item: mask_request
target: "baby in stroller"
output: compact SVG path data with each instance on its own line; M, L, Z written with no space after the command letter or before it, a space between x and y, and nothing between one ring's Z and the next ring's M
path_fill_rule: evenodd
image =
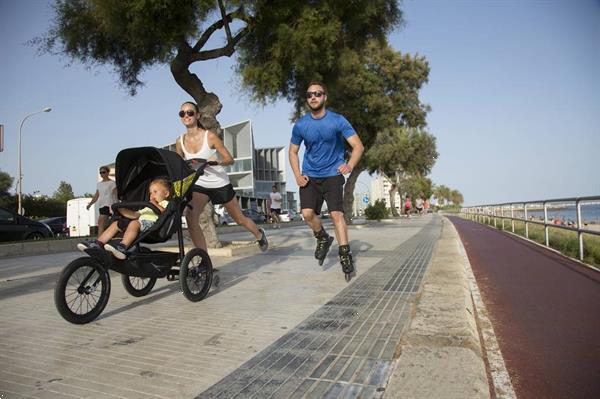
M158 220L158 216L152 208L145 207L137 211L121 208L117 211L123 216L116 220L95 240L78 244L77 248L82 251L92 248L103 248L113 254L117 259L124 260L128 249L132 242L137 238L138 234L147 231ZM162 213L167 208L171 191L170 185L166 179L162 178L158 178L151 181L149 186L150 196L150 202ZM118 245L114 246L108 243L120 232L123 232L123 237L121 241Z

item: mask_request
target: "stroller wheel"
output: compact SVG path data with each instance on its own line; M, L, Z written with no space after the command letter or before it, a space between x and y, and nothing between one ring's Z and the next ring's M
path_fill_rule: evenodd
M126 289L128 293L135 297L141 297L147 295L152 289L157 281L157 277L139 277L124 275L121 276L124 288Z
M59 277L55 287L54 298L56 307L58 311L65 320L75 324L84 324L93 321L104 309L108 301L110 294L110 279L108 271L90 257L82 257L73 261L64 268Z
M202 300L208 294L212 281L213 274L212 263L207 252L199 248L194 248L185 255L180 267L179 278L182 291L188 300L195 302Z

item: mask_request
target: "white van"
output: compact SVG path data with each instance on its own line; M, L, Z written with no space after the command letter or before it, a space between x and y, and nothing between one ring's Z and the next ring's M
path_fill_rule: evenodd
M75 198L77 199L72 199L67 202L67 226L69 230L69 237L83 237L92 235L92 228L97 226L97 222L99 214L98 208L96 203L92 204L89 210L85 208L92 198Z

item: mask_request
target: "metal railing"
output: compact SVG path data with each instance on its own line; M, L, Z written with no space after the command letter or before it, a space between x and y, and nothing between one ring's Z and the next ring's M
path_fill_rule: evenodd
M583 234L588 234L600 236L600 230L589 229L582 217L582 206L600 205L600 196L590 196L588 197L581 197L534 201L507 203L466 207L461 208L461 212L469 219L483 223L492 224L498 229L497 222L501 222L502 231L505 229L505 221L510 221L512 232L515 233L515 221L523 222L525 227L525 238L529 239L529 224L544 225L544 237L545 245L549 247L549 228L551 227L576 232L578 239L578 257L582 262L584 258L584 245ZM554 219L550 221L548 217L549 212L558 212L564 210L575 209L575 220ZM535 215L543 212L543 217Z

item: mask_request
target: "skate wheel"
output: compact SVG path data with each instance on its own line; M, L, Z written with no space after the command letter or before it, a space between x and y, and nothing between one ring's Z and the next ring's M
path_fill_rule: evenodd
M318 260L319 266L322 266L324 262L324 259L320 259Z
M345 278L346 282L350 282L351 278L352 278L351 274L346 273L345 276Z

